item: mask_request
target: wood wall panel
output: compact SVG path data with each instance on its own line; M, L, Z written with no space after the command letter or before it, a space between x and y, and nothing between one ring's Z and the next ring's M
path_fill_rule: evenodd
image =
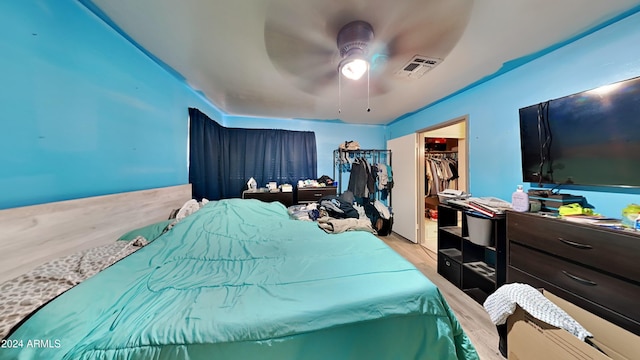
M92 197L9 209L0 210L0 283L24 273L49 260L93 247L113 242L120 236L130 230L162 220L167 219L172 209L180 208L187 200L191 199L191 184L175 186Z

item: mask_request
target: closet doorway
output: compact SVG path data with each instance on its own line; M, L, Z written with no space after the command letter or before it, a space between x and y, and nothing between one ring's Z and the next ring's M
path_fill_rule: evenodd
M420 245L437 254L437 206L439 202L437 192L450 188L457 189L468 193L468 135L467 116L459 118L418 131L419 135L418 168L418 179L419 189L418 214L422 219L418 223L419 231L418 236Z

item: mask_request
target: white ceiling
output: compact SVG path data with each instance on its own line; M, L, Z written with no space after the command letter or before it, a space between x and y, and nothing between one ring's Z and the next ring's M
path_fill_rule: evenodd
M203 93L216 107L231 115L329 120L338 119L349 123L368 124L383 124L424 107L499 71L504 64L549 48L586 32L640 4L638 0L321 0L88 0L95 5L108 19L148 52L185 78L189 85ZM370 46L369 56L375 57L367 88L367 76L357 82L343 79L339 88L337 72L339 53L336 43L337 33L342 26L353 20L366 20L374 28L374 41ZM394 76L415 54L441 59L441 63L418 79Z

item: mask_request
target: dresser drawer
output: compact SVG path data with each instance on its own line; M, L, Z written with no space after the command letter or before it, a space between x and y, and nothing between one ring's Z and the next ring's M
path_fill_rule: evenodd
M336 187L312 187L308 188L297 188L297 203L306 203L315 202L319 201L322 197L330 195L337 195Z
M565 220L552 219L534 215L509 212L507 216L507 237L510 241L520 243L592 267L639 282L640 278L640 237L634 234L626 234L622 232L603 229L593 226L571 223Z
M589 300L640 323L640 308L637 304L640 294L640 286L603 273L526 247L515 243L510 243L509 254L509 265L533 276L544 280L575 295ZM616 259L610 259L612 263Z

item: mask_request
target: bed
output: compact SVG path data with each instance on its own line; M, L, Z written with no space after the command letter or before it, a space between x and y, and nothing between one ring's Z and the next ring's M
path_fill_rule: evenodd
M178 222L158 238L62 294L34 313L2 342L0 359L367 359L478 359L475 350L439 291L420 271L372 234L361 230L329 235L312 222L292 220L283 204L253 200L229 199L211 202Z

